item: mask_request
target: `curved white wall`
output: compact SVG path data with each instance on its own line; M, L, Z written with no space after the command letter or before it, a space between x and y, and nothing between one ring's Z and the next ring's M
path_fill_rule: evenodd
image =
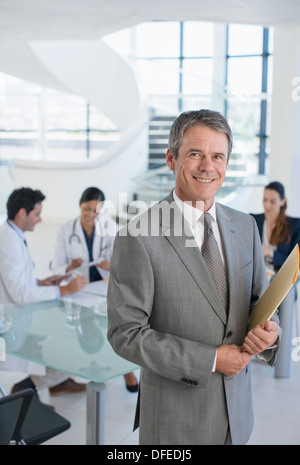
M127 128L136 116L141 104L141 96L139 87L133 71L126 61L101 40L95 41L48 41L30 42L30 47L33 53L44 67L50 70L52 75L73 94L83 97L111 119L121 130Z
M49 70L45 68L41 62L37 58L32 51L28 43L19 41L7 42L0 42L0 71L7 74L18 77L27 81L37 83L42 86L49 87L62 92L68 92L69 90L51 74Z
M300 217L300 207L299 203L300 191L299 175L300 169L300 130L299 132L300 123L300 26L279 26L274 28L274 75L273 82L271 140L270 169L270 181L279 180L285 185L288 207L288 213L292 216Z
M132 69L127 62L107 45L100 41L54 41L1 44L0 51L0 70L45 86L49 86L59 90L63 90L82 97L111 119L121 131L121 138L96 160L79 163L59 163L42 161L38 162L15 160L14 168L15 187L28 186L41 189L47 197L44 209L44 218L48 221L63 221L78 214L78 201L83 190L90 185L97 186L103 190L107 199L114 203L117 209L121 208L119 204L120 193L126 194L129 202L136 188L134 178L146 171L148 163L148 109ZM5 51L10 53L9 59Z
M47 198L44 204L43 219L50 222L61 222L78 215L78 203L82 192L86 187L93 186L99 187L106 194L106 199L115 204L117 210L123 206L118 203L124 203L125 196L119 195L126 193L128 201L132 200L132 195L136 190L135 178L147 170L148 160L147 156L148 144L148 110L144 108L139 114L136 120L129 129L124 137L118 142L112 145L103 158L103 164L101 159L72 166L48 163L16 162L14 168L15 186L28 186L41 189Z

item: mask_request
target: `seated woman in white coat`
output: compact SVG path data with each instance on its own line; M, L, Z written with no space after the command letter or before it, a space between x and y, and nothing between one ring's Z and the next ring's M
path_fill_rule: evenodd
M53 272L59 275L63 275L92 261L95 262L95 266L87 267L82 270L81 274L86 276L90 282L97 281L103 279L108 275L110 259L112 252L114 239L117 232L117 225L111 218L104 214L101 214L101 209L105 198L103 192L95 187L89 187L83 193L79 201L80 211L80 216L64 224L58 231L52 267Z
M110 261L112 253L114 240L118 229L116 222L112 220L109 216L101 212L102 207L105 200L104 193L99 189L95 187L88 187L82 194L79 202L80 214L78 218L71 220L65 224L59 229L56 242L52 269L55 274L62 275L92 262L95 264L89 267L84 268L79 272L86 276L90 282L92 282L104 279L109 275ZM126 387L131 392L137 392L138 388L138 383L133 373L125 374Z

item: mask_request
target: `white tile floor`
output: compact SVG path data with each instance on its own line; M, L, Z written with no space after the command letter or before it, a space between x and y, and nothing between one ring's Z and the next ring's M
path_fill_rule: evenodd
M291 361L291 368L290 377L286 379L274 379L274 368L253 360L252 362L255 426L248 445L300 445L300 362ZM123 376L107 382L106 393L106 422L105 443L111 445L138 445L138 432L132 432L137 394L130 394L125 388ZM85 432L86 418L86 399L85 394L71 394L58 397L50 397L47 391L43 391L41 395L42 400L55 406L57 412L68 418L72 425L68 431L47 442L51 444L57 444L76 445L85 444L86 436ZM42 278L49 274L48 269L48 264L51 259L57 225L42 224L38 225L35 232L27 235L30 249L36 264L37 276ZM1 372L1 383L8 392L13 383L25 377L20 373ZM300 329L295 327L293 336L300 336Z

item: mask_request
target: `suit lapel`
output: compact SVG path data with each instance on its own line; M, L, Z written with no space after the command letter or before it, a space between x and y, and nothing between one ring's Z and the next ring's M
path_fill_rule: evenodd
M225 325L227 318L226 313L218 296L215 286L197 245L192 235L189 235L189 228L183 218L183 216L176 204L171 193L165 200L170 204L172 204L172 216L161 214L161 221L162 233L172 246L185 266L213 309L224 323Z

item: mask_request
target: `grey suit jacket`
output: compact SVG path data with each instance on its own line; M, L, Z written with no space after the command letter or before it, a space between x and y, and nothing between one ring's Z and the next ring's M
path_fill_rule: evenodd
M163 445L182 444L224 444L229 426L233 444L245 444L250 436L253 424L250 370L249 364L239 375L228 377L212 370L216 349L221 344L234 344L241 345L246 334L249 314L268 284L266 276L260 241L255 221L251 216L217 204L217 218L227 265L230 293L230 310L227 318L213 282L198 248L192 246L192 240L180 211L174 203L170 213L169 207L174 198L171 193L167 198L133 221L119 232L114 245L108 294L108 338L116 353L142 367L137 415L140 428L140 444Z

